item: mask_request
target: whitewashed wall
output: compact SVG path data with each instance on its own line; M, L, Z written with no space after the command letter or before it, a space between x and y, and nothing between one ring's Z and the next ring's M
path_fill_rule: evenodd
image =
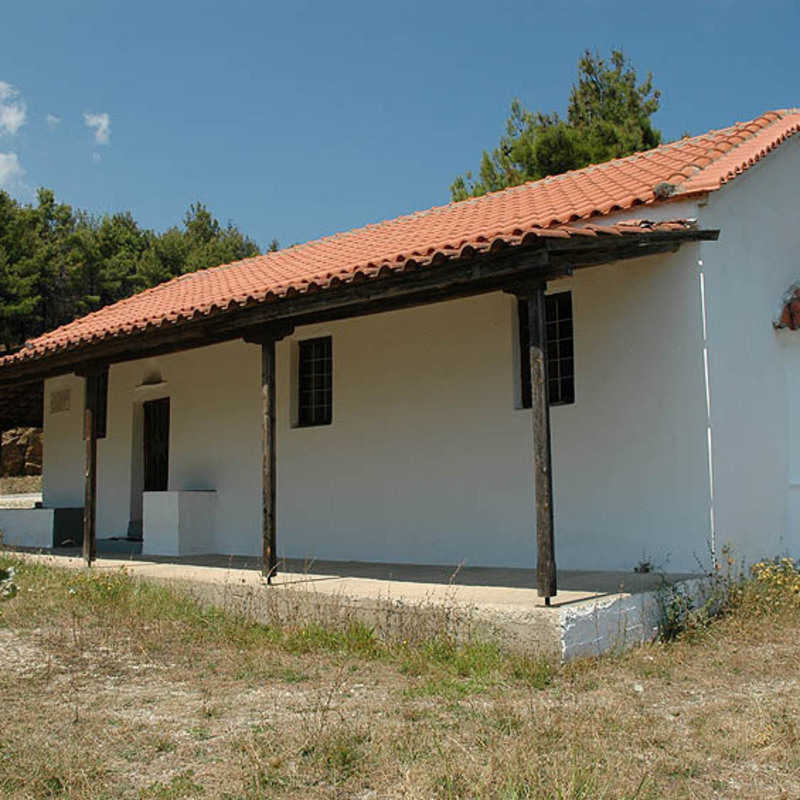
M281 556L452 564L529 566L535 563L530 414L514 408L517 375L515 303L508 295L496 294L307 328L278 345L278 543ZM582 271L553 289L572 288L576 330L577 403L552 409L557 561L561 568L629 569L643 557L672 570L692 569L705 550L709 513L699 298L696 269L698 245L688 245L677 256L655 257ZM216 551L256 554L260 551L260 399L259 348L235 342L110 368L108 437L99 444L98 535L125 535L130 517L135 405L169 394L172 408L170 490L217 489ZM296 339L332 333L334 364L334 422L330 427L291 428L291 355ZM80 424L56 425L46 420L45 504L54 501L56 485L79 496L82 491ZM155 376L164 379L161 387L135 388Z
M698 246L689 244L673 256L638 260L577 272L574 281L574 309L576 317L576 406L552 409L558 564L563 568L600 569L629 568L642 559L650 561L658 568L676 571L697 570L698 561L707 561L709 531L709 495L705 440L705 405L701 342L701 306L694 266Z
M101 441L98 453L98 535L126 535L130 516L132 473L135 453L138 449L133 447L135 412L144 401L169 396L171 405L169 487L172 491L217 489L217 523L214 540L216 552L251 553L258 552L260 523L260 409L259 356L257 347L236 342L155 359L132 362L112 366L109 377L109 407L107 437ZM142 388L142 384L153 380L156 375L163 379L160 385Z
M705 226L722 228L721 240L701 246L707 301L717 537L719 544L732 543L738 556L752 559L788 552L796 556L800 550L800 532L795 492L789 485L800 480L800 442L797 438L797 420L800 410L796 332L776 332L770 323L778 315L780 299L790 284L800 280L800 226L798 222L798 187L800 183L800 142L796 136L727 187L712 195L701 213Z
M71 374L46 381L44 401L43 472L43 506L48 507L81 507L84 503L84 465L85 451L83 439L83 412L85 403L84 380ZM68 393L69 400L67 409L52 413L50 399L54 393Z
M530 413L514 409L514 302L505 295L496 295L310 329L304 335L334 334L336 421L331 428L288 430L284 417L281 433L281 543L293 555L384 560L508 565L533 564ZM643 556L674 569L692 568L704 550L708 513L698 295L689 257L680 261L656 258L579 272L571 282L576 323L577 404L552 409L558 565L585 569L630 568ZM290 400L285 379L280 393L284 410ZM310 452L330 454L321 459L307 459ZM281 375L287 371L284 348Z
M779 550L772 551L772 555L782 554L782 551L794 557L800 557L800 333L786 330L779 333L778 338L782 345L785 370L786 391L784 396L787 425L787 439L788 451L784 456L787 460L787 499L784 526L784 541L776 543Z

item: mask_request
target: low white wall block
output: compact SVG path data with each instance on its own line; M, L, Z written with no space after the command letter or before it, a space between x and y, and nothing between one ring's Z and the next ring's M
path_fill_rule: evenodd
M0 509L0 530L3 545L7 546L40 548L49 548L53 546L53 533L55 509L49 508L24 508L22 509Z
M215 519L216 492L212 490L194 491L144 492L143 497L143 553L153 555L181 555L204 554L213 552L213 535Z

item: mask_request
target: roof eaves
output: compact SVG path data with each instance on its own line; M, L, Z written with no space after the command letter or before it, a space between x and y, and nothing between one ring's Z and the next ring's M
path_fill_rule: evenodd
M348 283L358 283L389 277L398 273L429 269L452 259L471 258L477 254L524 245L530 245L539 240L553 241L582 240L593 238L622 239L635 235L670 234L697 229L696 220L678 220L653 222L645 220L622 220L609 225L593 225L584 227L562 226L555 228L514 228L502 236L486 237L482 242L444 250L429 248L425 256L407 257L404 262L395 265L375 264L356 269L343 278L333 275L310 277L294 284L284 283L260 294L250 293L228 298L226 302L212 302L187 308L187 313L173 311L130 319L123 324L107 324L100 328L86 330L86 321L103 311L97 312L78 321L84 324L74 328L74 323L59 330L61 335L46 334L27 343L21 350L0 359L0 366L45 358L54 354L67 353L110 340L166 329L179 324L211 317L231 311L337 288ZM65 335L68 327L73 327L74 336Z

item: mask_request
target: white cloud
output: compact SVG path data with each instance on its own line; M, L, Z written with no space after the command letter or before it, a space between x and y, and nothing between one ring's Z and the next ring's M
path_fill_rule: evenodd
M19 91L9 83L0 81L0 134L6 133L13 136L25 122L27 110L24 101L20 98Z
M48 113L46 116L46 122L48 126L52 129L56 127L61 121L61 118L55 115Z
M0 153L0 187L7 188L19 187L22 186L22 178L26 174L20 163L16 153Z
M84 119L86 126L93 130L96 143L105 145L109 144L110 136L110 117L108 113L84 113Z

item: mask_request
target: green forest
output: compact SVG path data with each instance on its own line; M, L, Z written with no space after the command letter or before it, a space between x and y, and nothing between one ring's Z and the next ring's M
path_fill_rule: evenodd
M41 188L35 204L21 204L4 191L0 191L0 346L7 352L18 348L24 341L113 302L182 274L260 254L257 244L232 224L222 225L202 203L191 204L181 224L159 233L140 227L129 211L96 217L56 201L53 190ZM274 239L269 249L276 250L279 244Z

